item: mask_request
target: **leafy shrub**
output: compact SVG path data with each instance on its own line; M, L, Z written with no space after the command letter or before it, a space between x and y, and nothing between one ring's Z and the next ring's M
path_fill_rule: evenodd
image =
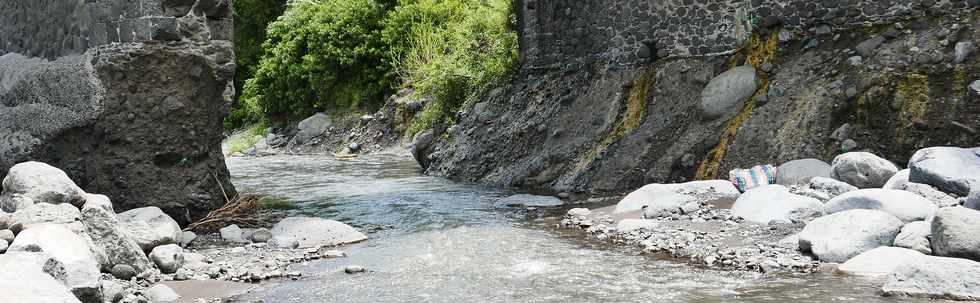
M393 75L387 65L387 48L381 42L381 22L387 10L385 6L373 0L322 0L318 1L292 1L283 16L269 25L267 30L268 40L263 44L264 54L252 79L246 81L242 100L246 115L259 118L272 117L282 120L292 120L304 118L315 112L330 109L349 109L380 102L385 94L391 90L390 82Z
M242 93L246 81L252 77L262 55L262 44L266 39L266 27L284 12L287 0L236 0L234 4L234 30L235 34L234 43L236 66L236 72L234 80L234 85L236 96L230 115L225 120L225 129L230 130L243 126L248 123L255 122L255 117L249 116L249 112L240 105L238 96Z

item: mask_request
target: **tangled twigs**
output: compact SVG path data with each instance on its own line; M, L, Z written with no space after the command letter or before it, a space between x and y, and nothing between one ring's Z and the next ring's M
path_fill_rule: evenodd
M229 201L222 207L209 213L206 217L187 226L184 230L200 233L210 233L215 232L224 227L233 224L243 227L258 227L262 224L261 209L259 202L263 197L262 195L248 193L239 195Z

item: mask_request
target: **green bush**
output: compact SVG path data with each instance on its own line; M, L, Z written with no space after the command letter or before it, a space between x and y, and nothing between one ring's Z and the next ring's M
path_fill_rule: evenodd
M283 16L269 25L267 30L268 40L263 44L264 54L252 79L246 81L242 99L246 115L259 118L273 117L277 121L302 119L316 112L331 109L351 109L363 105L380 104L385 94L391 91L392 74L387 63L387 49L381 41L381 22L387 10L385 6L373 0L323 0L319 1L292 1Z
M236 65L236 72L234 80L234 85L236 96L230 115L225 120L225 128L230 131L237 128L242 127L249 123L257 122L238 102L246 81L252 77L262 55L262 44L266 39L266 27L284 12L287 0L236 0L234 4L234 29L235 35L234 46Z

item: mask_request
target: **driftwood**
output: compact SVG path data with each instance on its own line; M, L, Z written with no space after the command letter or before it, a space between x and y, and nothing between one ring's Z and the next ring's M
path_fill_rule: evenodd
M216 232L221 228L233 224L243 227L260 227L263 222L261 207L259 202L264 196L257 194L245 193L247 194L241 194L226 202L226 204L220 208L211 212L205 217L187 226L184 230L199 233L211 233Z

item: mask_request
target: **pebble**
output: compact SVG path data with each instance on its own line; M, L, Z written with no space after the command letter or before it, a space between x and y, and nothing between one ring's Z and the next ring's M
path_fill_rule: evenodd
M119 279L124 280L129 280L137 275L136 270L132 266L124 264L118 264L113 266L110 271L113 276Z

